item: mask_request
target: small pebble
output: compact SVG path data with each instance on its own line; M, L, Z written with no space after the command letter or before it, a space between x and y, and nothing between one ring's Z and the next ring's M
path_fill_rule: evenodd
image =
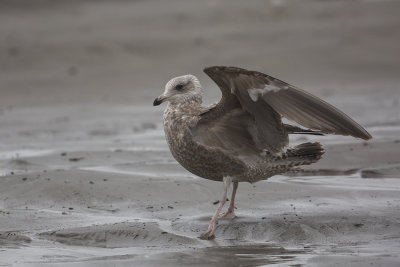
M76 162L84 159L84 157L75 157L73 158L69 158L69 161L74 162Z
M221 201L218 200L214 202L213 201L213 205L215 205L219 203ZM229 201L228 197L226 200L227 201Z

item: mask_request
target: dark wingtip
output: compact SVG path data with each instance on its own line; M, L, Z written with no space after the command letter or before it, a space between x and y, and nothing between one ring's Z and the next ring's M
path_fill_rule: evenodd
M352 136L358 138L365 140L369 140L372 139L372 135L365 129L360 125L359 124L355 124L358 126L356 130L354 131L353 132Z
M363 132L363 135L359 137L362 138L364 140L369 140L373 138L372 135L370 135L366 130L364 134Z

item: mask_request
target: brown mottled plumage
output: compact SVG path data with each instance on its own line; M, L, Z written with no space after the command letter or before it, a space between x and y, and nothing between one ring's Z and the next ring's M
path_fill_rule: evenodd
M207 239L213 238L218 219L222 217L234 218L234 199L239 182L256 182L290 170L296 166L307 165L319 160L324 151L320 143L305 143L288 149L288 135L297 133L322 135L325 133L349 135L366 140L372 138L368 132L344 113L320 99L304 91L263 73L232 67L209 67L204 70L217 84L221 88L222 98L219 103L206 107L202 107L202 88L197 78L191 74L174 78L167 83L164 93L154 101L154 105L158 105L165 101L169 102L164 114L164 128L168 144L175 159L187 170L203 178L224 182L225 189L216 213L213 217L207 232L201 237ZM228 188L233 181L233 190L229 210L222 215L218 215L225 202ZM281 116L311 129L306 129L282 123Z

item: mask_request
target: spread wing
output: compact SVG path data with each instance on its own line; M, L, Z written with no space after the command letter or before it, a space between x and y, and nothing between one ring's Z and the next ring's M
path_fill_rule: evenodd
M367 140L372 137L366 130L344 113L321 99L282 81L262 73L234 67L216 66L205 68L204 72L219 86L222 92L222 99L215 107L206 112L197 127L212 126L217 126L221 119L234 109L241 109L246 116L241 117L249 122L247 129L254 146L259 149L266 149L273 152L279 152L288 142L287 132L281 120L281 116L308 128L329 134L349 135ZM228 126L224 128L224 133L228 139L230 132L229 122L225 121ZM233 122L234 117L227 120Z

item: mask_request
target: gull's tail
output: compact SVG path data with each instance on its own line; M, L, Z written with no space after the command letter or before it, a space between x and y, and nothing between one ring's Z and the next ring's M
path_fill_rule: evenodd
M308 142L299 145L295 147L287 149L287 150L282 156L282 158L286 158L287 163L288 161L290 166L294 166L307 165L317 162L321 157L324 153L324 150L322 146L319 142Z
M309 165L316 162L321 158L324 153L324 150L322 146L319 142L307 142L294 147L289 148L284 152L279 154L271 155L268 164L265 164L265 162L259 163L246 178L246 181L251 182L251 183L266 179L274 175L280 174L293 171L298 171L301 169L295 168L302 165Z

